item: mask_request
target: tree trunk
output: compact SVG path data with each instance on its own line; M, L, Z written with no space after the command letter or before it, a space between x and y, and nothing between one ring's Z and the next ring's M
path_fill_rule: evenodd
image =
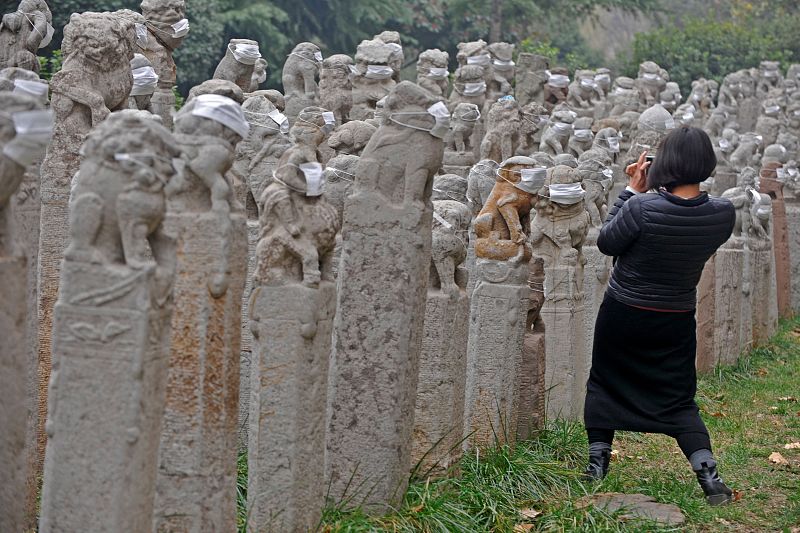
M489 38L490 43L500 42L502 38L503 7L503 0L492 0L491 5L491 18Z

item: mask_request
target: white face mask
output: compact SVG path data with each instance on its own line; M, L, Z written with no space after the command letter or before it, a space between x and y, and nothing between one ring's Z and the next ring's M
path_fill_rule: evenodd
M172 25L171 26L173 31L172 36L174 38L179 38L183 37L188 34L189 30L189 23L188 19L184 18Z
M606 140L610 152L615 153L619 153L620 149L620 137L608 137Z
M521 170L521 181L514 186L520 189L531 194L537 194L544 184L547 174L547 169L543 167L538 167L534 168Z
M324 119L325 124L322 128L323 132L327 134L334 130L336 126L336 121L335 116L333 112L326 111L322 113L323 121Z
M322 55L321 51L318 51L314 53L314 58L317 62L322 63L324 58L323 57L323 53Z
M262 57L258 45L241 43L236 45L229 44L228 48L232 53L237 62L247 65L254 65L256 61Z
M661 76L657 74L651 73L644 73L641 78L649 82L661 82L662 80Z
M51 138L54 120L52 110L35 110L31 111L18 112L11 114L16 134L14 138L3 146L3 154L23 167L27 167L43 157Z
M558 88L565 88L569 86L570 80L568 76L559 74L551 74L548 79L548 85Z
M265 71L260 74L259 75L256 80L259 85L265 82L267 78L267 74L266 71Z
M781 109L779 105L772 105L770 106L766 106L764 107L764 111L766 115L775 115L779 113Z
M360 73L358 69L355 65L348 65L348 67L352 75L359 75Z
M720 148L723 152L727 152L731 151L732 146L729 140L724 138L719 140L718 144Z
M443 68L431 67L427 76L433 79L440 80L445 79L449 77L449 72L447 68Z
M479 109L477 105L471 104L467 104L470 105L470 109L462 113L458 118L461 120L469 122L476 122L481 119L481 114Z
M571 133L573 129L573 125L568 123L560 122L556 122L549 127L554 130L557 134L562 136Z
M247 138L249 131L249 125L244 115L242 108L236 101L224 96L213 94L206 94L198 96L194 99L195 105L191 113L192 115L207 118L215 121L227 127L235 132L242 138Z
M610 168L606 168L602 171L602 175L607 179L612 179L613 177L613 170Z
M138 68L132 70L133 80L133 86L129 96L152 95L156 90L159 78L152 66L146 66Z
M576 204L584 199L585 193L580 183L571 183L567 184L552 184L549 186L550 196L550 200L553 202L565 205L572 205Z
M773 79L771 78L776 78L780 75L779 74L777 70L764 70L766 71L762 71L762 73L763 77Z
M306 182L306 196L312 197L316 197L323 194L325 182L323 168L319 162L302 163L298 168L303 172Z
M586 142L590 141L594 138L590 129L578 129L574 131L574 135L575 139L582 142Z
M55 30L51 24L47 23L46 33L39 45L37 49L42 49L47 47L51 43Z
M516 64L511 60L504 60L495 59L493 62L494 69L500 71L509 70L513 68Z
M442 139L448 133L450 125L450 115L446 105L442 102L438 102L426 110L426 112L404 112L394 113L389 116L389 119L399 125L410 128L428 132L433 136ZM393 117L400 116L418 116L423 114L432 116L435 122L433 127L430 129L406 123L398 120Z
M147 29L145 25L140 23L136 23L135 26L136 44L142 49L146 48L148 41L148 33Z
M467 57L467 65L474 65L485 66L491 64L491 57L488 53L475 56Z
M595 76L595 81L600 84L610 84L611 80L611 78L609 74L599 74Z
M485 81L480 81L482 82L468 83L464 84L463 94L466 96L477 96L485 94L487 87Z
M368 79L382 80L386 79L391 78L395 71L390 66L380 65L368 65L367 70L365 76Z
M268 117L279 126L279 129L281 133L285 134L289 132L290 127L288 118L277 109L274 109L267 114Z
M37 81L18 79L14 79L14 88L12 93L17 94L23 94L34 97L43 102L47 102L49 87L47 83Z
M597 83L592 79L586 78L580 80L580 86L585 89L593 89L597 87Z

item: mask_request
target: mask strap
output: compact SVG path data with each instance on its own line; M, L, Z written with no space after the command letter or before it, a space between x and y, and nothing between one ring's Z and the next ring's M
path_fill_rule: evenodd
M408 112L404 113L393 113L388 116L389 120L401 126L413 129L430 133L431 129L409 124L399 121L393 117L395 115L404 114L408 115L409 114L429 114L427 113L415 113Z
M312 63L315 65L320 65L320 61L319 63L316 59L313 59L306 57L300 53L296 52L292 52L288 55L293 56L299 57L302 59Z
M355 174L350 173L346 171L332 167L326 167L325 171L326 170L333 172L333 174L344 181L353 182L355 177Z

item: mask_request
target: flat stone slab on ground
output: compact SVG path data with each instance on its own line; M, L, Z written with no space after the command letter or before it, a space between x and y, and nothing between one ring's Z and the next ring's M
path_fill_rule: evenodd
M578 506L582 508L591 505L611 513L623 510L627 511L623 518L645 519L667 525L678 526L685 522L685 518L679 507L675 505L658 503L654 498L641 494L607 493L599 493L592 496L587 496L578 501Z

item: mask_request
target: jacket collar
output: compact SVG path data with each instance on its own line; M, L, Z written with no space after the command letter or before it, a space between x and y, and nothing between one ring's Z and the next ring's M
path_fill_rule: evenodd
M691 207L701 205L709 201L709 197L707 192L703 192L694 198L689 199L685 199L675 195L661 188L658 193L672 203L683 206L687 206Z

